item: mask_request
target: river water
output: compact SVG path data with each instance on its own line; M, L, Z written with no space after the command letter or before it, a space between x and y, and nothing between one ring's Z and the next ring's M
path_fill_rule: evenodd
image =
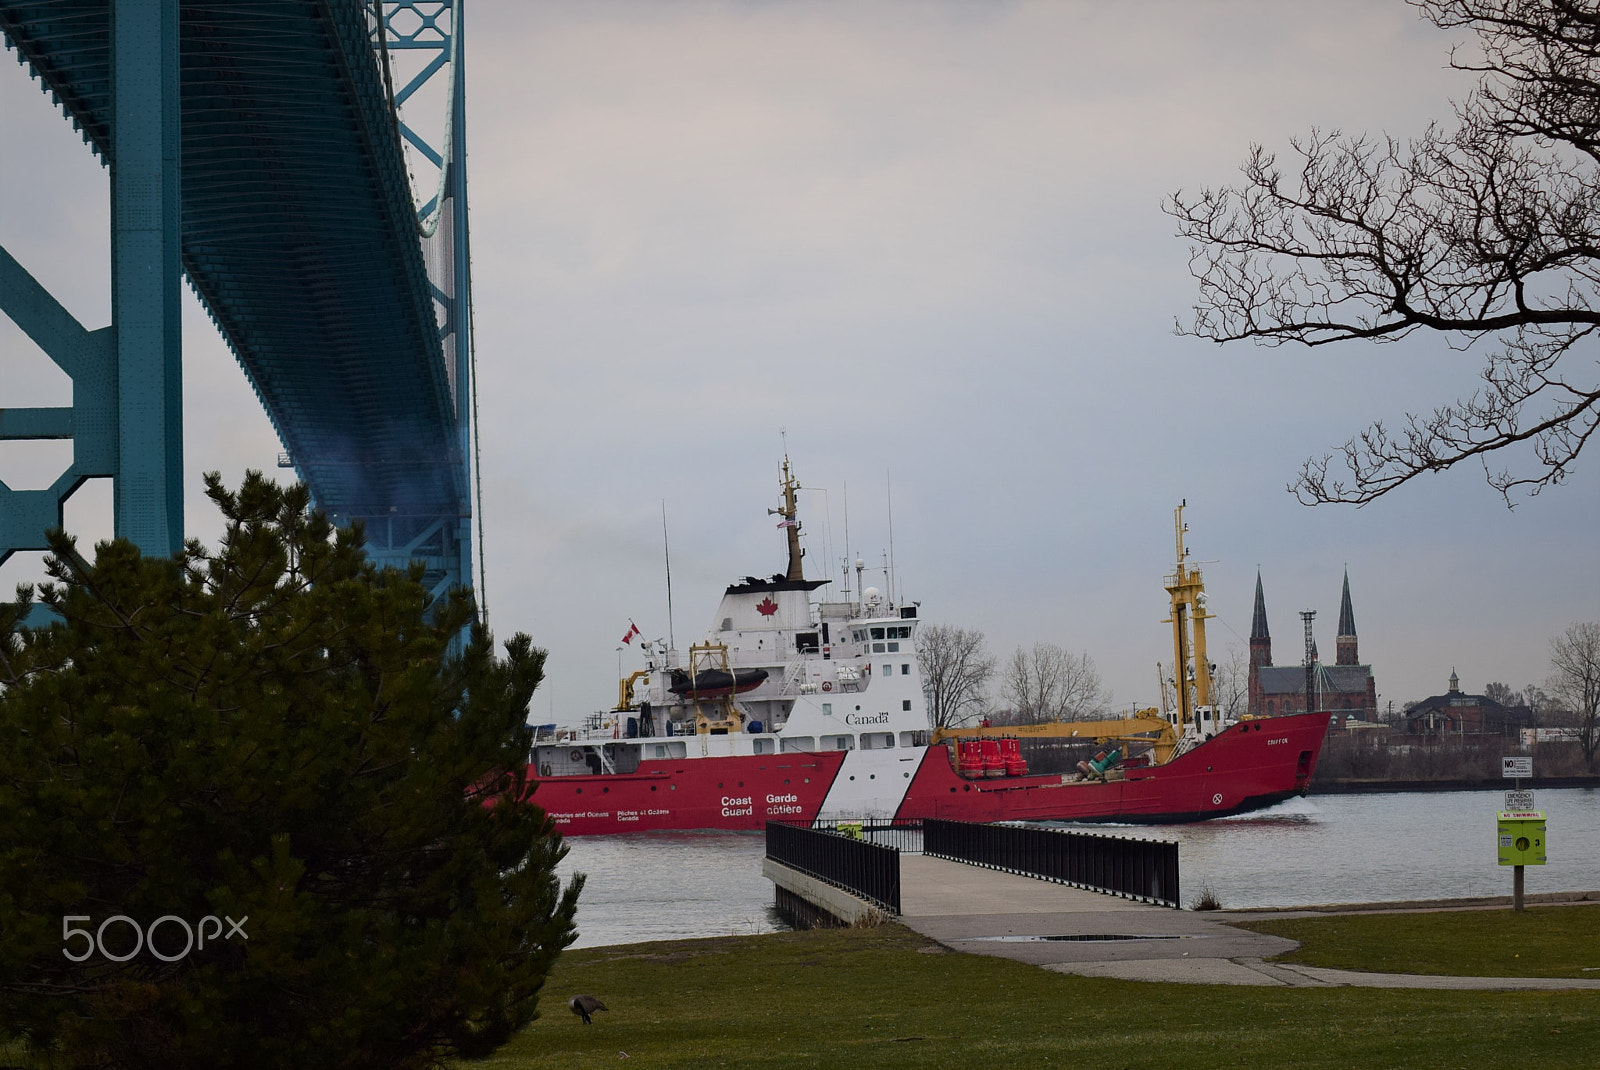
M1504 895L1511 891L1511 870L1496 863L1495 814L1502 801L1498 791L1314 796L1241 817L1178 826L1063 826L1104 834L1179 841L1181 880L1186 901L1209 887L1228 909ZM584 871L589 879L580 901L578 947L678 938L767 932L785 928L772 910L773 887L760 873L765 841L761 833L694 832L571 838L561 874ZM1547 813L1548 865L1526 869L1526 892L1600 890L1600 792L1590 789L1539 790L1536 803Z

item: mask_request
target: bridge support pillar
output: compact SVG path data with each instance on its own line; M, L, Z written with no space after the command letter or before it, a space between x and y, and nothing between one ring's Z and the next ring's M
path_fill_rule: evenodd
M180 280L180 82L178 4L169 0L113 0L111 35L112 117L111 194L113 325L116 342L119 421L118 474L114 487L115 531L133 541L146 555L163 556L181 549L184 529Z
M6 250L0 247L0 307L72 381L72 406L53 409L0 408L0 440L70 439L74 445L72 465L46 489L17 490L0 483L0 563L16 551L46 549L44 530L62 525L64 501L89 477L111 477L114 482L114 532L131 539L147 555L164 556L180 549L183 541L180 263L180 92L178 5L170 0L113 0L111 7L112 152L111 157L112 326L88 331Z

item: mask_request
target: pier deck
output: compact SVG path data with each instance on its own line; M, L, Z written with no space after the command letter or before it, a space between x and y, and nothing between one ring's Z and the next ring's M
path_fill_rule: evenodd
M1087 976L1161 982L1311 987L1338 986L1494 990L1553 989L1600 989L1600 980L1545 978L1492 978L1352 972L1262 961L1294 948L1294 941L1233 927L1228 922L1295 915L1275 912L1257 914L1196 912L1172 909L923 855L901 854L902 923L952 950L1010 958L1061 972ZM1304 915L1338 912L1307 910Z

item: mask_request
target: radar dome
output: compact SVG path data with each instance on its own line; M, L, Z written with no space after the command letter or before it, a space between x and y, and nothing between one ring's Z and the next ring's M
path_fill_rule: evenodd
M880 600L882 596L881 592L877 587L868 586L864 592L864 599L868 602L875 602Z

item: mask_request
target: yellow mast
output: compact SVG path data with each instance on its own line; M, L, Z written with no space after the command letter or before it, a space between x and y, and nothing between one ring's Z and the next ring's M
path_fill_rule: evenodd
M1188 551L1183 541L1187 528L1182 519L1186 498L1175 511L1176 568L1164 584L1171 601L1169 622L1173 625L1175 662L1174 667L1174 682L1177 695L1177 729L1180 734L1193 718L1197 707L1212 705L1212 682L1206 647L1205 622L1211 616L1206 610L1206 599L1200 569L1187 566Z
M791 581L803 581L802 559L803 551L800 545L800 524L797 519L796 491L802 488L790 473L790 462L786 453L783 464L783 479L781 485L784 501L782 509L768 509L769 515L779 515L784 518L787 536L788 564L785 579Z

